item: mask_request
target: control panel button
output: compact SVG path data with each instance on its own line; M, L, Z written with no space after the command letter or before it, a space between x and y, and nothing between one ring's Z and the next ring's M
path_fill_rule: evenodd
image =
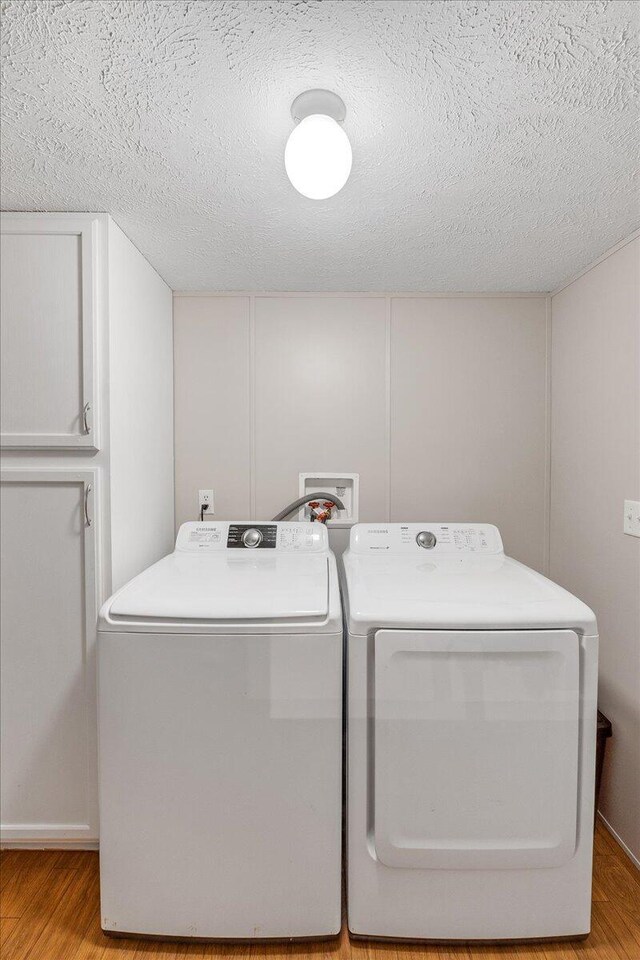
M436 546L437 540L436 535L429 531L420 531L416 537L416 541L419 546L426 549L431 549Z
M245 547L254 548L258 546L263 541L263 536L259 529L253 528L249 528L242 534L242 541Z

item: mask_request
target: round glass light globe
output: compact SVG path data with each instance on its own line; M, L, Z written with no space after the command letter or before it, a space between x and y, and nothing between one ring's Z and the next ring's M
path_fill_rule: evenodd
M352 163L352 153L349 140L345 132L333 118L322 114L313 114L300 121L290 135L285 148L285 167L291 183L299 193L311 199L326 199L336 194L345 184L350 174Z

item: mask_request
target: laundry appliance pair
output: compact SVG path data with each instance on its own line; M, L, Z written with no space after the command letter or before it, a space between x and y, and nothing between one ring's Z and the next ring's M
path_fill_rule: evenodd
M341 928L341 848L343 715L347 726L347 891L349 931L355 936L392 939L493 940L580 936L589 931L596 706L597 632L592 611L562 589L504 554L498 529L482 524L360 524L353 527L339 576L324 524L212 522L183 524L173 553L124 586L102 609L99 632L99 700L102 926L110 934L234 940L334 937ZM342 591L346 648L343 661Z

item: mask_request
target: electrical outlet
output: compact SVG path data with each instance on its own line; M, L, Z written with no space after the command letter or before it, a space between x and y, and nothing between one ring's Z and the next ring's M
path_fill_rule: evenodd
M625 534L637 537L640 537L640 501L624 500L624 523L623 530Z
M212 489L200 489L198 493L198 505L197 503L198 515L204 504L208 507L204 512L204 516L211 516L214 512L214 495Z

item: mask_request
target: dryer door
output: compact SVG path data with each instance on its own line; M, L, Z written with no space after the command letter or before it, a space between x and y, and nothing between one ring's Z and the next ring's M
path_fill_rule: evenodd
M374 677L374 838L377 857L387 866L416 868L489 869L557 866L572 858L576 847L578 788L579 640L574 631L416 631L378 630L375 636Z

